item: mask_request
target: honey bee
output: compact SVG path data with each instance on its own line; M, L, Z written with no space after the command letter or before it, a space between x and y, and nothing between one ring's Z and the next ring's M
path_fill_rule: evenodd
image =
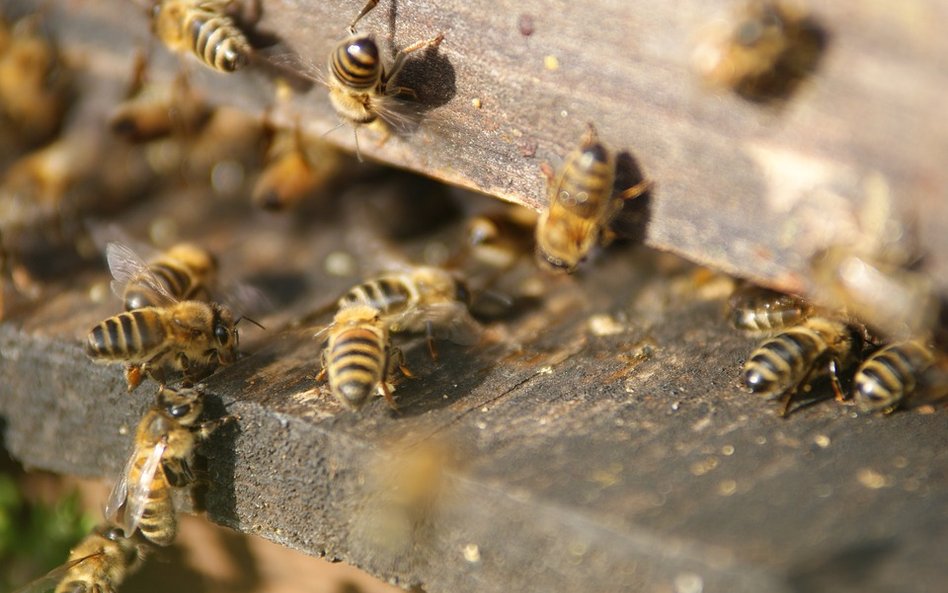
M328 83L330 100L340 117L356 126L373 124L382 134L382 143L388 137L390 127L398 123L403 116L394 108L399 94L414 94L411 89L391 85L401 70L409 54L421 49L438 47L444 38L442 33L431 39L419 41L400 50L389 68L383 67L378 46L371 34L355 34L355 24L377 5L377 0L370 0L349 27L350 36L338 44L330 55L328 63Z
M710 84L733 90L743 98L753 102L764 102L788 96L804 77L815 68L825 44L825 34L810 16L790 3L765 0L751 0L744 7L733 28L721 28L708 35L695 51L695 60L699 71Z
M512 207L500 212L475 216L466 223L467 247L472 257L478 262L494 269L505 270L514 266L520 259L522 255L531 253L534 249L533 233L538 219L533 211L522 207Z
M162 294L167 302L158 306L149 306L124 312L103 321L89 331L86 343L86 352L94 362L107 364L120 362L125 364L125 377L130 391L134 390L146 375L163 384L171 372L181 372L189 380L199 379L211 373L220 365L230 364L236 359L238 343L237 322L229 309L219 304L191 300L177 301L158 284L152 287L156 294Z
M405 376L413 376L405 366L402 352L391 344L387 325L376 309L356 303L342 308L336 314L331 325L326 329L329 333L322 354L322 369L316 379L321 380L328 375L331 392L336 399L349 409L358 410L365 404L371 394L377 390L392 408L397 408L391 393L393 387L388 380L398 367Z
M761 333L775 331L801 323L810 315L812 308L808 303L799 297L774 291L750 284L744 284L733 292L729 300L730 323L738 330Z
M608 226L622 208L624 201L638 196L649 190L651 183L645 180L614 197L615 162L613 157L599 140L595 129L590 123L578 149L569 154L557 176L545 170L548 180L548 207L540 213L535 235L537 259L545 268L570 273L587 258L596 246L609 244L613 236Z
M183 54L191 53L212 69L227 73L236 71L249 63L253 50L244 32L238 27L233 10L237 0L157 0L153 9L153 29L157 37L172 51Z
M132 83L128 98L117 106L110 115L109 124L113 132L127 141L137 143L146 142L175 135L191 135L203 128L214 111L191 86L185 74L179 75L170 83L153 83L145 80L146 65L143 58L139 58L135 64Z
M838 373L853 362L861 346L861 339L855 331L842 321L820 317L811 317L800 325L787 329L764 341L753 351L743 368L743 381L752 392L760 394L768 399L787 398L780 416L785 416L788 412L794 396L801 388L805 388L816 375L828 373L837 401L842 401L844 397L838 378Z
M124 536L121 529L107 524L103 524L98 526L72 549L66 563L21 589L15 593L46 593L50 591L57 593L115 593L128 575L139 569L146 555L146 544L135 539Z
M425 331L428 337L429 350L433 358L437 357L433 342L435 336L444 337L456 343L467 345L475 343L481 332L481 326L471 315L468 308L472 299L465 283L447 270L432 266L407 266L402 270L383 273L352 288L338 300L340 311L358 305L369 307L377 311L389 331L396 333Z
M60 128L64 118L75 97L75 92L72 74L55 43L42 30L42 20L37 14L23 18L8 28L7 23L2 24L4 42L0 46L0 129L10 129L22 145L29 147L36 146L52 138Z
M853 396L857 406L863 413L880 412L887 414L892 413L909 397L922 390L945 391L945 386L932 383L926 375L937 359L933 350L923 342L918 340L908 340L894 343L882 348L864 361L855 374Z
M108 242L106 249L106 255L113 278L112 291L123 299L126 311L148 307L155 307L167 302L169 294L174 300L186 301L190 300L209 301L211 297L209 287L213 286L218 270L217 260L208 250L191 243L178 243L146 263L128 246L115 242Z
M152 543L162 546L170 545L174 541L177 531L176 513L171 489L187 486L195 480L190 465L196 445L225 423L235 420L235 416L225 416L214 420L197 423L203 409L203 391L198 388L173 389L161 387L154 405L145 413L136 430L133 452L109 497L105 511L106 517L111 520L117 519L120 509L124 506L121 525L126 537L131 537L137 529Z
M294 207L306 197L327 184L342 165L342 154L325 142L305 142L298 124L294 130L278 130L274 132L267 157L268 163L258 178L253 190L252 197L253 204L268 210L282 210Z

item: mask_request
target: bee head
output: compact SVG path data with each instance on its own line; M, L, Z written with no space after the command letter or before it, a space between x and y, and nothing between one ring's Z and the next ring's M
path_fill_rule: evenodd
M165 387L160 390L158 396L158 406L169 416L186 426L193 424L200 415L203 409L203 391L200 387L175 389Z
M213 319L212 323L213 341L213 349L222 364L231 364L236 358L238 342L238 335L236 327L236 323L230 310L219 305L215 304L213 308Z
M562 258L553 255L547 252L538 245L535 250L536 258L541 267L550 271L564 273L572 273L576 268L579 262L569 262Z

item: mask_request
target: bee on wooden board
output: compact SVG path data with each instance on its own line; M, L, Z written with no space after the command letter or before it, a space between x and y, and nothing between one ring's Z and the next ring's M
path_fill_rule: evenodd
M542 169L548 180L548 205L541 213L535 231L537 261L547 269L570 273L576 270L577 266L589 257L595 247L607 245L614 237L609 225L622 208L625 201L637 197L650 189L651 183L645 180L614 196L613 190L616 168L614 157L599 140L596 130L590 123L579 147L567 156L558 174L554 175L548 168Z
M106 247L107 260L113 277L112 284L113 292L122 298L126 311L148 307L158 307L167 300L167 295L171 295L174 299L184 301L190 300L209 301L211 296L210 287L214 286L219 266L216 257L205 249L193 243L179 243L164 251L146 263L129 247L117 242L109 242Z
M342 165L342 154L336 149L325 142L305 139L299 125L291 129L279 129L271 130L271 139L267 157L267 163L256 181L252 194L253 204L268 210L284 210L294 207L305 198L326 185L340 169Z
M505 270L514 266L524 254L531 254L534 250L534 232L537 222L537 215L531 210L521 207L509 207L502 211L473 216L465 225L466 239L466 248L472 258L483 265L500 270Z
M709 33L704 41L696 48L695 59L698 70L708 82L716 86L732 90L744 99L758 103L787 98L805 76L815 69L826 41L824 32L803 9L788 1L751 0L745 4L731 26L719 28Z
M127 576L136 571L142 564L147 552L147 545L137 539L123 535L122 529L108 524L103 524L98 526L72 549L66 562L43 577L19 589L16 593L107 593L115 593Z
M42 30L42 18L37 14L25 17L11 26L0 18L0 129L9 128L22 145L30 147L49 140L60 128L64 118L75 97L72 74L55 44Z
M352 288L338 300L340 311L360 304L377 310L387 329L393 333L406 332L417 333L425 330L428 337L429 352L433 358L437 357L433 342L435 336L446 338L456 343L468 345L476 342L481 333L482 327L469 313L470 294L465 283L448 270L433 266L406 266L401 269L380 274Z
M377 128L382 135L381 142L388 138L390 127L397 126L405 116L397 110L397 95L402 94L414 95L413 91L407 88L394 86L393 82L403 67L409 54L422 49L438 47L444 38L442 33L431 39L419 41L402 49L397 53L391 66L387 68L382 64L379 48L372 35L355 33L355 24L378 4L378 0L369 0L360 13L349 26L350 36L338 44L330 55L328 63L328 83L330 100L339 116L355 126L371 125Z
M746 282L737 288L732 294L728 302L729 320L733 327L739 330L757 333L765 333L778 331L784 328L802 323L812 312L812 307L804 300L799 297L766 289Z
M780 416L787 416L794 396L799 390L807 387L812 379L823 374L828 374L837 400L841 402L844 398L837 374L853 363L862 346L861 339L853 329L842 321L820 317L811 317L801 324L787 329L765 340L753 351L743 367L743 379L746 386L753 392L770 399L785 398L785 404Z
M124 302L141 300L155 304L124 312L105 320L93 328L87 336L86 353L97 363L125 363L125 375L130 391L135 389L146 375L164 384L169 372L181 372L190 380L200 379L214 371L220 365L230 364L236 359L238 343L237 324L228 306L196 300L180 300L168 288L181 289L193 280L172 279L180 270L177 261L165 270L170 270L170 287L138 259L123 259L131 250L112 249L109 262L115 276L112 288ZM125 288L130 284L134 286L130 291Z
M230 73L242 68L249 63L253 50L245 34L238 25L240 17L241 0L156 0L153 5L152 24L155 35L171 50L177 53L194 55L207 66L219 72ZM259 0L251 3L254 15L245 20L254 21L259 15Z
M331 324L326 330L328 337L321 356L322 368L316 379L321 380L327 376L332 394L341 403L352 411L361 409L373 393L378 391L392 408L396 408L389 379L397 367L407 377L413 376L405 366L402 352L391 344L388 328L376 309L357 303L341 308L336 314Z
M195 481L191 466L196 445L224 424L236 420L235 416L226 416L209 421L197 422L203 410L204 392L197 388L172 389L161 386L154 404L145 414L137 426L133 451L107 502L105 513L108 520L117 520L121 508L121 524L125 537L131 537L137 528L148 541L164 547L173 543L177 532L176 512L171 489L188 486Z
M936 363L936 352L921 340L908 340L890 344L871 355L859 367L854 377L853 397L858 408L864 413L880 412L887 414L894 412L909 398L922 393L936 397L944 397L948 392L948 384L943 373L939 376L929 372Z

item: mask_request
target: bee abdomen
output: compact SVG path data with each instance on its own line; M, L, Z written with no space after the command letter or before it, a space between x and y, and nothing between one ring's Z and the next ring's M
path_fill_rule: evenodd
M187 25L191 32L194 45L194 51L206 64L218 70L226 72L232 72L242 67L247 63L250 52L250 47L243 33L231 22L230 18L212 13L201 11L194 14Z
M176 536L177 524L172 500L166 487L152 491L139 523L139 529L144 536L157 545L166 546L174 542Z
M404 283L392 278L381 278L356 286L340 299L340 306L365 305L378 310L384 315L389 315L400 312L407 308L409 302L412 298L412 292Z
M360 90L368 90L373 89L378 85L381 74L381 67L378 46L371 37L360 37L339 44L331 55L330 64L333 76L342 84L351 89Z
M795 328L763 342L752 354L744 366L744 382L753 392L775 397L782 394L800 380L814 360L824 349L822 342L814 332L804 328Z
M93 358L115 359L144 354L154 343L160 343L165 335L161 326L146 309L137 309L132 311L124 312L105 320L91 330L87 338L86 350L88 355Z
M889 345L869 358L859 367L854 379L854 398L862 411L873 411L894 407L907 396L914 392L918 381L918 375L927 368L931 360L930 353L922 346L911 342Z
M385 353L378 335L368 329L358 328L344 333L337 339L329 356L329 370L331 387L334 393L346 403L358 408L371 395L379 380L384 365Z
M614 174L607 152L601 144L597 143L582 150L577 156L566 163L556 200L581 216L591 217L603 207L604 201L611 197Z

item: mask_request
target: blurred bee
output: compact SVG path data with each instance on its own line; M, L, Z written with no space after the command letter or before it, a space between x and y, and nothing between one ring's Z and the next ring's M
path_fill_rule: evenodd
M211 421L197 422L203 410L203 392L198 388L173 389L161 387L152 408L148 410L139 423L136 431L133 451L107 502L105 513L108 519L115 520L124 505L121 524L126 537L131 537L137 528L145 538L157 545L168 546L174 541L177 531L176 513L171 489L187 486L194 481L191 465L196 445L225 423L235 420L235 416L226 416Z
M774 291L747 283L733 291L728 303L730 323L738 330L758 333L773 332L803 322L812 312L811 306L801 298L791 295Z
M176 135L186 136L195 134L204 127L214 111L191 86L186 76L180 75L171 83L153 83L146 80L147 63L140 53L134 64L132 80L127 98L114 109L109 118L109 125L114 133L130 142L140 143Z
M382 65L379 48L372 35L355 33L355 24L377 5L377 0L370 0L349 27L350 35L336 46L330 55L328 66L328 84L331 103L342 118L355 126L373 124L382 134L382 143L387 138L390 126L397 124L403 116L395 108L398 94L414 94L410 88L390 86L401 70L409 54L421 49L438 47L444 38L443 33L427 40L422 40L400 50L396 55L390 69Z
M528 254L534 251L533 233L537 223L537 216L533 211L522 207L511 207L502 211L472 217L466 224L467 249L472 257L481 264L499 270L506 270L514 266L524 254Z
M537 260L548 269L570 273L587 258L595 247L608 244L614 237L608 226L621 209L625 200L634 198L648 191L651 182L643 181L614 197L615 160L599 140L595 129L590 123L579 147L568 155L558 175L554 176L550 170L543 170L548 179L548 207L540 213L535 235Z
M153 9L153 29L157 37L171 50L178 53L191 53L212 69L227 73L235 71L248 64L253 51L247 38L235 20L235 8L239 0L156 0Z
M948 390L948 386L932 380L928 373L937 359L934 351L922 341L911 340L893 343L876 352L864 361L855 374L853 396L856 404L863 413L880 412L887 414L891 413L901 406L906 399L921 391L930 391L934 395L941 396Z
M732 28L722 27L710 33L704 42L695 49L695 60L699 71L710 84L732 90L745 99L755 102L764 102L788 96L805 76L815 69L825 44L825 34L810 16L790 2L763 0L750 0L743 9Z
M908 340L928 335L938 323L940 304L933 278L914 268L920 259L913 234L892 210L892 202L886 180L874 174L867 179L865 191L866 197L861 209L857 212L860 234L856 239L830 246L816 253L809 262L810 288L816 300L827 306L842 310L891 339Z
M349 409L360 410L372 393L378 391L392 408L397 408L391 393L393 386L387 381L398 367L406 377L413 376L405 366L402 352L391 344L387 326L376 309L356 303L340 309L327 329L329 333L322 354L322 369L316 379L321 380L328 376L331 392L336 399Z
M743 368L743 381L752 392L760 394L768 399L787 398L780 416L785 416L788 412L794 396L800 389L806 387L814 377L827 372L837 400L841 402L844 398L837 374L851 364L861 348L861 339L851 327L841 321L813 316L797 326L789 328L762 342L751 354Z
M33 147L51 139L59 130L66 114L75 97L75 92L72 75L55 43L41 30L42 20L37 14L24 18L9 27L6 22L0 23L0 107L0 129L9 129L22 146Z
M292 131L285 129L272 131L271 141L267 157L267 163L257 180L252 193L253 204L268 210L283 210L294 207L305 198L328 184L342 166L342 154L329 144L319 141L307 141L303 138L301 129L298 124Z
M481 332L481 326L471 315L468 308L472 300L466 284L447 270L432 266L406 266L402 270L383 273L352 288L338 300L340 310L360 305L376 309L387 329L393 332L427 332L429 351L433 359L437 357L433 342L435 335L446 338L456 343L467 345L475 343Z
M161 253L147 263L128 246L115 242L108 242L106 249L107 260L113 277L112 286L113 292L122 298L126 311L148 307L156 307L167 301L168 294L177 301L210 301L210 289L215 283L218 270L217 260L208 250L191 243L180 243Z
M124 536L121 529L107 524L103 524L98 526L72 549L66 563L39 579L27 585L15 593L47 593L52 590L56 593L113 593L118 590L125 578L140 567L145 557L147 547L142 542Z
M231 363L236 359L238 343L237 322L228 308L220 304L193 300L177 300L155 274L144 274L139 270L128 278L137 278L141 282L143 298L153 299L156 304L124 312L105 320L93 328L87 336L86 353L97 363L121 362L126 364L125 376L130 392L139 385L145 374L164 384L169 372L181 372L190 380L199 379L213 372L218 366Z

